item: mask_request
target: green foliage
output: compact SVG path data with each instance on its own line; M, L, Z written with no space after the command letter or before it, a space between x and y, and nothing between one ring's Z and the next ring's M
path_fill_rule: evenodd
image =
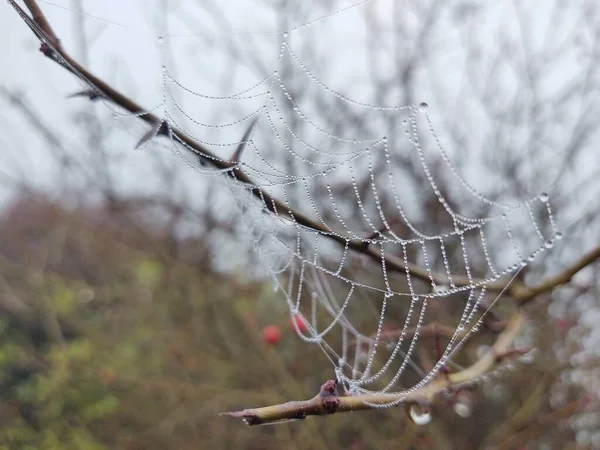
M148 260L143 260L138 263L135 269L135 276L139 283L147 287L152 288L156 286L160 281L163 270L162 266L157 262L150 259L146 259Z
M91 342L85 338L79 338L63 344L54 344L38 352L37 357L41 363L39 369L25 377L15 380L9 391L3 390L2 395L14 408L13 415L3 421L0 441L7 449L88 449L92 450L106 448L94 435L90 428L97 421L105 419L115 413L119 406L119 400L107 387L97 375L98 362ZM2 348L2 360L0 366L4 374L9 373L23 363L23 349L6 343Z

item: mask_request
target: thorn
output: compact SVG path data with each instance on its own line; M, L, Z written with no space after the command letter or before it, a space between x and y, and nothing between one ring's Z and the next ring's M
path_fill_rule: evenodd
M92 101L96 100L100 98L105 98L105 95L94 89L89 89L87 90L79 91L69 95L66 97L68 98L87 97Z
M384 232L386 228L387 227L383 226L376 231L372 233L366 237L366 240L369 241L373 240L380 236L382 236L383 230Z
M383 225L376 231L369 235L366 239L368 240L372 240L378 238L376 237L382 236L384 232L388 230L388 228L385 224L381 224ZM396 223L398 221L395 219L393 219L388 222L389 227L390 227Z
M232 156L231 160L236 163L240 161L242 153L246 146L248 139L252 132L258 120L258 117L255 117L250 124L238 146Z
M155 136L160 135L168 135L168 127L166 122L162 121L154 124L154 125L140 140L135 147L136 150L144 146L152 140Z

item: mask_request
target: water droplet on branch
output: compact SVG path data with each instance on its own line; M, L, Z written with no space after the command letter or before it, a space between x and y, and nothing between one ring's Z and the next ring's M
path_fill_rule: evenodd
M409 411L409 415L413 421L417 425L425 425L431 422L432 417L429 411L429 408L414 404L410 406Z

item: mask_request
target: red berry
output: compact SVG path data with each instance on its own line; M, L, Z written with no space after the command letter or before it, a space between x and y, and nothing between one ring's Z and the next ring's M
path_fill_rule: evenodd
M295 330L296 330L296 327L300 332L305 333L307 332L308 328L307 324L301 315L297 314L296 314L292 317L290 317L289 322L289 327Z
M279 329L276 325L268 325L263 328L262 333L264 341L268 344L275 345L280 341L281 337L281 333Z

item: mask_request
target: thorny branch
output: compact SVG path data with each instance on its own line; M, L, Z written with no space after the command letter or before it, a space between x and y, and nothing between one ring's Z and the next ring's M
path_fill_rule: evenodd
M322 391L316 396L309 400L288 402L283 404L226 413L222 414L244 419L250 425L255 425L288 420L300 419L310 415L326 415L338 412L344 412L366 410L401 401L405 405L417 404L422 405L429 405L437 395L484 374L511 357L510 347L514 339L518 334L525 323L525 313L520 311L512 316L505 330L485 356L470 367L462 371L446 375L420 388L406 394L349 395L338 397L335 408L328 408L323 401Z
M343 396L338 395L336 380L330 380L323 385L320 392L312 399L226 413L223 414L240 418L252 425L302 419L310 415L325 415L341 412L364 410L393 403L427 405L439 394L483 375L519 351L511 350L514 339L525 324L525 313L522 306L539 296L569 282L576 273L600 259L600 246L588 253L558 274L532 287L527 287L521 279L515 279L509 287L504 279L485 285L489 291L504 292L506 296L513 299L519 306L508 320L492 332L498 333L495 343L488 352L473 365L459 372L447 374L424 386L404 394L351 395ZM313 220L296 210L290 205L267 194L244 173L238 165L242 147L238 148L230 160L221 159L190 137L146 110L90 72L71 57L64 49L36 0L23 0L31 15L27 14L14 0L7 0L42 43L40 50L48 57L61 65L90 86L90 90L82 93L90 99L104 98L132 113L138 114L140 119L151 125L151 135L166 135L180 141L198 157L202 163L228 170L230 175L243 183L253 186L252 193L273 213L286 214L298 224L321 233L328 238L378 262L384 261L388 269L403 273L408 272L418 279L444 284L448 281L445 274L433 274L418 266L411 264L406 267L403 259L387 254L383 259L379 249L360 239L347 240L321 223ZM468 286L478 281L459 277L454 280L456 286ZM435 333L443 332L443 328L432 325ZM249 131L244 135L243 142L247 137Z
M104 98L134 114L138 114L140 119L151 125L154 135L159 134L168 135L184 144L185 148L193 152L195 157L199 158L202 163L211 165L218 169L229 170L230 175L241 182L253 187L252 194L259 199L269 211L279 214L285 214L298 224L321 233L328 238L359 253L367 256L378 263L384 260L388 270L406 273L407 268L402 258L386 254L382 259L381 250L362 239L348 239L323 224L308 217L288 203L275 198L256 186L248 175L242 171L238 164L239 154L235 153L230 160L223 160L189 136L170 124L161 128L163 120L145 109L94 75L70 56L61 45L60 41L50 26L39 6L35 0L29 0L25 3L32 15L31 17L13 0L8 1L42 43L41 51L47 56L56 61L90 86L90 90L79 94L87 96L91 99ZM440 273L432 273L421 267L409 263L408 270L413 277L429 282L432 276L436 283L441 285L448 284L448 276ZM483 280L471 279L457 276L452 278L457 287L475 284ZM500 280L493 283L485 283L488 290L499 292L505 288L507 281Z

